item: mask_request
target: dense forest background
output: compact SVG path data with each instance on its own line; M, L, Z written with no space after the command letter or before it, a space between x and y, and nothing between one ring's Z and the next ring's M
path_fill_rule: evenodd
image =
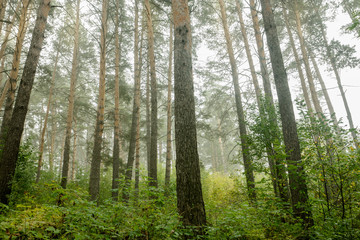
M360 239L360 173L358 87L360 60L360 2L356 0L213 0L209 1L191 0L132 0L75 0L0 0L0 104L2 117L0 135L0 239Z

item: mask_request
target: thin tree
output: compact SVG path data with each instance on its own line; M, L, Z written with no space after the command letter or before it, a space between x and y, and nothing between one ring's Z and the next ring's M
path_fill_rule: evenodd
M170 28L169 49L169 55L168 78L168 86L167 107L167 136L166 155L166 159L165 180L165 186L168 187L170 183L171 166L172 154L171 142L172 142L171 136L172 120L172 96L171 98L172 90L172 71L173 49L173 24L174 23L170 22Z
M134 22L135 26L134 43L134 96L133 104L132 121L130 132L130 136L128 157L125 174L125 187L123 191L123 201L127 202L129 199L129 194L131 182L133 168L135 155L136 141L136 133L137 121L138 123L137 117L139 116L138 112L140 111L140 76L139 53L139 11L138 7L139 5L139 1L135 0L135 17Z
M54 68L52 74L51 84L50 87L48 100L46 112L44 121L44 125L42 129L41 136L39 151L39 155L37 171L36 179L36 183L38 183L40 179L41 169L42 165L45 137L50 109L51 109L52 105L53 92L55 84L55 80L57 69L57 67L59 56L60 51L58 49L56 55L55 59ZM52 164L50 164L51 166L51 171L52 169Z
M0 137L0 151L2 148L3 144L7 137L13 110L13 106L15 99L15 95L17 87L17 80L19 72L20 67L21 53L26 32L27 24L27 15L30 2L29 0L24 0L20 15L19 25L13 57L12 66L9 76L9 87L7 92L4 112L1 126Z
M100 49L100 64L99 87L98 104L95 130L94 139L94 144L92 156L91 167L90 172L89 191L91 201L97 200L99 196L100 186L100 172L101 158L102 142L102 138L104 127L105 96L105 85L106 63L106 45L107 23L107 14L108 0L103 0L102 3L101 26Z
M112 197L114 201L118 200L119 187L120 167L121 163L120 158L120 116L119 112L120 98L119 88L120 74L121 49L122 37L122 29L119 35L120 20L119 11L121 11L120 5L120 1L116 1L115 22L115 43L114 41L115 47L115 94L114 99L115 97L114 118L114 134L113 157L113 165L112 188Z
M70 157L70 147L71 133L73 121L74 110L75 100L76 86L78 69L79 55L79 37L80 15L80 0L77 0L76 4L76 16L75 27L74 44L72 60L72 67L70 81L70 92L68 102L69 100L67 115L66 126L66 130L63 161L62 169L61 186L64 188L66 188L68 177Z
M3 154L0 163L0 199L1 203L8 204L8 196L11 192L11 180L14 175L19 151L21 138L23 130L32 88L43 42L45 35L45 30L47 21L47 17L50 10L50 4L51 0L42 0L40 3L30 45L21 80L11 120L11 123L9 127L9 132L11 132L6 139Z
M302 220L305 227L310 227L313 225L313 221L308 197L305 172L302 163L301 158L300 145L298 137L296 123L288 81L281 51L280 44L277 33L277 29L271 5L269 0L261 0L262 12L267 40L275 82L278 97L281 121L285 146L285 150L287 155L287 159L289 182L292 204L294 215Z
M232 42L229 31L225 7L223 0L219 0L219 3L221 11L221 18L225 37L227 48L227 50L231 66L233 83L235 94L236 108L237 112L241 143L242 153L244 164L245 173L247 185L248 195L251 201L256 201L255 181L254 177L253 168L250 155L245 119L242 103L240 88L239 89L238 71L235 57L233 49Z
M175 131L176 153L176 173L177 207L182 221L185 226L202 226L206 225L206 217L201 184L199 158L197 148L196 123L192 65L192 50L191 29L188 0L172 0L172 9L174 25L174 33L175 37L174 44L174 80L175 84L174 88L175 98Z
M151 129L150 152L150 156L149 165L150 163L149 172L149 186L157 187L158 183L157 182L157 110L158 112L157 105L157 87L156 72L155 63L154 42L154 38L152 16L151 11L150 4L149 0L145 0L144 2L146 13L147 20L148 40L148 52L150 65L151 99Z

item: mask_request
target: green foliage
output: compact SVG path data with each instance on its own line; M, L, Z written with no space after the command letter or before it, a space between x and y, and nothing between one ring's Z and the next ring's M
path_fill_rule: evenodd
M13 204L23 201L27 194L32 191L34 181L36 172L36 154L34 154L32 147L29 140L22 145L20 147L15 173L12 182L12 190L10 198L10 202Z

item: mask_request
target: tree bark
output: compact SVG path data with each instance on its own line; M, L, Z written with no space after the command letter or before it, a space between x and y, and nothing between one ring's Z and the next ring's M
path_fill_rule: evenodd
M305 102L308 111L312 116L313 114L313 110L309 95L307 86L303 72L299 55L297 51L297 50L294 39L293 34L292 34L288 18L288 14L287 14L285 6L283 4L283 14L288 35L289 35L290 43L295 59L298 72L301 84L303 94Z
M122 197L124 202L128 202L130 196L129 195L130 188L134 162L136 147L136 131L138 120L139 113L140 109L140 77L139 54L139 23L138 25L139 19L139 8L138 10L139 1L135 0L135 24L134 47L134 95L133 106L132 119L132 123L130 131L130 136L128 157L126 169L125 174L125 186L123 191L123 195Z
M94 144L92 156L91 167L90 172L89 191L91 201L97 200L99 196L100 186L100 172L101 158L102 142L102 138L104 127L105 96L105 85L106 63L106 45L107 23L107 14L108 0L103 0L102 3L101 31L100 46L100 66L99 87L98 104L97 111L96 124L94 138Z
M223 0L219 0L219 4L221 9L221 18L225 37L227 46L227 50L229 57L232 73L233 82L235 94L236 106L237 113L238 117L238 121L240 132L241 143L243 160L247 185L248 194L250 201L254 202L256 199L255 181L254 177L253 168L251 161L251 158L249 153L249 149L247 137L247 132L245 122L245 118L243 109L238 77L238 71L234 54L233 49L232 42L229 31L228 26L225 7Z
M192 47L190 18L188 4L188 0L172 0L172 8L175 38L174 43L174 80L175 84L174 88L175 98L175 125L176 157L177 208L182 221L185 226L202 226L206 225L206 217L201 184L199 158L197 148L196 123L192 65Z
M57 68L58 60L60 51L58 50L56 55L53 72L52 73L52 77L51 84L49 92L49 96L47 106L47 108L44 121L44 125L42 129L41 136L39 151L39 155L37 171L36 179L36 183L38 183L40 179L42 163L43 153L44 149L45 135L46 132L48 119L49 113L52 103L53 92L55 83L55 79ZM52 171L52 166L50 168Z
M67 114L66 130L63 161L63 165L61 183L62 188L66 188L68 176L70 159L70 147L71 133L73 121L74 109L75 102L76 86L78 69L79 55L79 37L80 15L80 0L77 0L76 11L75 31L74 40L74 44L72 60L72 67L70 81L70 87L69 102Z
M17 80L20 67L21 53L26 32L27 24L26 20L29 6L30 3L29 0L24 0L23 3L20 15L18 32L16 38L16 43L13 56L12 66L8 81L8 89L6 95L5 107L2 121L1 125L0 138L0 152L3 148L3 145L6 140L12 115L14 100L15 102L15 96L17 85Z
M168 78L168 83L167 110L167 136L166 155L166 159L165 180L165 187L168 187L170 183L171 166L172 154L172 148L171 144L172 140L171 137L172 119L172 96L171 98L172 90L172 71L173 49L173 24L174 23L170 22L170 28L169 49L169 55Z
M150 153L150 159L149 164L150 162L149 175L149 186L158 187L157 178L157 109L157 85L155 64L154 43L154 38L152 17L150 5L149 0L144 0L147 19L148 39L148 50L150 66L151 91L151 130Z
M5 143L3 155L1 159L0 176L0 201L5 204L8 204L8 196L11 192L11 180L14 175L18 156L22 132L23 132L31 92L39 58L43 43L47 17L50 10L50 0L42 0L40 4L29 50L25 63L21 81L19 87L18 96L16 100L9 130L13 134L9 134Z
M0 24L0 35L1 37L3 22L5 15L6 10L7 0L1 0L0 3L0 21L1 19Z
M270 0L261 0L262 11L269 50L278 97L283 134L285 146L285 150L287 155L287 161L289 177L289 183L291 194L292 206L295 216L301 218L305 227L305 228L313 226L313 221L308 198L305 172L302 165L300 148L294 112L288 82L281 51L275 21L270 2Z
M323 111L320 104L319 100L314 83L313 77L310 66L308 54L305 46L305 42L304 37L302 31L302 27L299 9L298 2L298 0L295 0L293 4L294 4L295 17L296 23L297 32L299 39L300 43L300 47L302 54L306 72L307 77L309 85L310 91L314 106L317 116L321 119L323 116Z
M119 186L120 168L121 163L120 158L120 117L119 113L120 97L119 89L120 73L121 49L122 39L122 29L121 32L121 36L119 36L120 18L119 11L122 11L120 7L120 2L116 0L115 24L115 83L115 96L114 119L114 134L113 157L113 165L112 188L112 197L114 201L118 201Z

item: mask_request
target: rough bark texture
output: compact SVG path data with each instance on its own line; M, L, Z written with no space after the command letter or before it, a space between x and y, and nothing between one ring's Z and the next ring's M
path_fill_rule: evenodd
M6 10L7 0L1 0L0 3L0 35L1 37L3 22Z
M76 124L76 120L74 117L73 134L74 134L73 139L73 149L72 160L71 173L70 177L71 181L73 181L75 180L76 168L76 158L77 142L77 135Z
M14 174L20 145L21 137L23 130L32 88L39 58L43 43L47 17L50 10L50 0L43 0L40 4L29 50L25 64L19 88L18 95L16 100L9 130L12 134L8 136L5 143L4 150L0 165L0 201L6 205L8 202L8 196L11 192L11 180Z
M21 53L26 32L27 24L26 20L29 6L30 3L29 0L24 0L20 15L18 32L16 38L16 43L13 56L12 67L9 76L8 85L8 89L6 95L5 107L2 121L1 125L0 140L0 150L2 150L3 143L5 142L7 137L13 109L13 105L15 100L15 96L17 85L17 80L20 67Z
M154 44L154 40L153 25L150 5L149 0L144 0L147 19L148 39L148 50L150 66L151 91L151 130L150 153L150 159L149 164L150 162L149 175L149 186L157 187L158 183L157 182L157 110L158 112L157 105L157 85L155 63Z
M262 11L267 39L271 60L278 97L282 126L286 155L287 153L287 161L289 176L289 183L291 194L292 205L295 216L301 218L305 226L309 227L313 225L313 222L308 197L305 172L302 165L300 147L292 102L288 82L281 51L274 16L271 7L270 0L261 0Z
M102 138L104 127L105 96L105 84L106 62L106 45L107 23L107 14L108 0L102 0L102 12L101 27L100 50L100 65L99 88L98 102L96 124L94 138L94 146L92 155L92 159L90 172L89 191L91 200L97 200L99 196L100 186L100 172L101 158L102 142Z
M68 101L69 101L68 109L67 114L66 128L65 143L64 149L63 164L61 182L61 187L66 188L68 177L70 157L70 147L71 133L73 121L74 109L75 100L76 84L78 68L79 44L79 34L80 18L79 14L80 10L80 0L77 0L76 13L75 29L74 42L73 54L72 59L72 67L70 81L70 92Z
M120 96L119 90L120 72L121 48L122 36L121 34L121 40L119 35L120 19L119 13L120 9L120 2L116 1L115 25L115 84L115 97L114 95L115 100L114 113L114 134L113 157L113 165L112 188L112 197L114 201L118 200L119 187L120 167L121 164L120 159L120 116L119 114Z
M172 0L175 39L174 42L174 78L175 84L174 88L175 98L175 130L176 152L176 159L177 207L180 215L185 226L202 226L206 225L206 217L201 184L199 158L197 148L195 109L192 64L192 49L190 20L188 4L188 0Z
M246 179L249 198L251 201L255 201L256 199L255 183L253 169L249 152L249 149L247 137L247 132L245 122L245 118L243 109L238 77L238 71L234 54L233 49L232 42L229 31L228 26L225 7L223 0L219 0L219 4L221 9L221 18L225 36L227 46L227 50L229 57L232 73L233 82L235 94L236 107L238 118L238 122L240 131L241 145Z
M171 137L172 119L171 121L172 115L172 99L171 95L172 91L172 71L173 49L173 24L171 21L170 26L170 30L169 51L169 56L168 77L168 86L167 107L167 136L166 155L166 159L165 180L165 187L169 186L170 182L171 167L172 153L171 143L172 141Z
M139 116L138 112L140 111L140 104L138 96L140 96L140 77L139 54L139 29L138 31L139 26L138 21L139 23L139 14L138 9L139 1L137 0L135 2L135 25L134 48L134 68L135 72L134 77L134 95L133 106L132 119L132 123L130 131L130 135L129 148L128 157L125 174L125 187L123 191L123 201L127 202L129 199L129 194L133 169L135 155L136 141L136 133L137 121L138 123L137 117Z
M52 74L51 86L50 86L48 102L47 104L47 108L44 121L44 125L41 133L41 137L39 151L39 155L37 171L36 179L36 183L38 183L40 178L42 163L43 154L44 148L45 136L49 114L51 108L52 102L53 91L55 83L55 79L57 68L58 60L60 51L57 51L54 67ZM52 164L50 164L50 167L52 171ZM53 148L53 144L51 143L52 148ZM52 153L51 151L50 156Z

